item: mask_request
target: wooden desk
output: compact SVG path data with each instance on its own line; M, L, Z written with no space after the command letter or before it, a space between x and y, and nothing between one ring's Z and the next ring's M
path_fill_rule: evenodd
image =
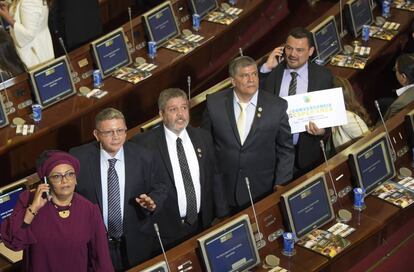
M395 77L395 73L391 70L394 66L396 57L400 55L407 42L407 32L413 19L413 13L402 10L392 9L392 16L386 20L400 23L399 34L390 41L386 41L374 38L370 38L368 42L362 44L371 48L371 53L367 64L364 70L360 70L327 65L334 75L348 79L352 84L360 101L369 112L375 111L375 114L370 115L377 117L373 101L381 97L392 96L392 89L399 88L399 84ZM333 7L323 16L308 27L308 29L311 29L320 23L325 18L330 15L334 15L338 23L338 29L340 26L338 13L339 3ZM351 34L347 34L342 40L343 45L347 44L351 45L354 40L362 41L360 36L355 40ZM374 8L374 17L380 15L381 11L380 7ZM346 29L346 25L344 22L344 29Z
M266 246L258 250L262 260L268 254L273 254L281 258L281 266L292 271L346 271L356 263L361 260L370 252L382 244L383 240L399 229L413 218L414 205L401 209L384 201L372 196L366 198L366 209L361 212L353 210L353 203L350 194L338 199L334 206L335 213L340 209L345 208L352 213L352 219L348 224L357 229L347 238L352 244L332 259L323 256L300 247L296 246L297 254L289 258L281 254L282 240L281 236L275 241L266 240ZM284 228L280 207L280 195L316 174L325 171L328 187L332 189L327 170L331 170L337 191L352 185L350 173L347 161L348 155L355 147L368 141L383 131L380 127L353 145L349 147L329 160L329 166L323 164L285 187L277 187L280 189L255 204L260 230L266 239L273 233ZM177 267L190 259L195 271L201 271L202 264L197 251L197 238L230 220L231 218L174 248L166 252L172 271L178 271ZM414 108L414 102L407 109L401 112L388 121L387 125L396 150L407 145L404 121L404 116L409 110ZM395 163L397 171L402 166L409 166L411 162L411 153L405 153L398 157ZM139 271L163 259L161 255L130 270L131 271ZM252 208L248 208L238 214L248 214L253 224ZM254 271L264 271L259 265ZM336 222L332 222L322 229L326 229ZM394 138L398 135L398 140Z
M0 130L0 164L7 167L8 171L1 171L0 175L1 185L25 176L33 172L35 159L44 149L66 149L91 141L95 115L105 107L114 107L120 110L125 114L128 127L132 127L149 119L157 113L156 102L160 91L168 87L176 87L187 88L187 76L191 76L193 93L201 92L200 86L211 80L216 72L228 64L229 60L238 54L238 47L244 48L252 44L288 15L287 0L274 0L270 1L262 0L239 0L237 6L245 10L233 24L225 26L202 21L200 34L206 37L206 41L190 53L184 55L165 49L160 49L154 63L159 65L151 77L135 85L113 78L105 79L103 90L108 91L108 95L99 100L89 99L79 96L74 96L44 110L42 122L35 127L35 134L28 136L15 136L15 128L7 127ZM83 86L93 87L90 75L93 68L93 60L88 44L70 53L71 63L78 75L76 87ZM133 59L138 56L146 56L144 28L140 16L133 20L133 27L136 49L133 54ZM190 17L188 11L187 0L174 0L172 4L181 28L190 28ZM129 23L123 26L126 34L131 42L130 28ZM27 112L22 116L27 122L32 123ZM26 90L30 85L26 78L22 82ZM267 17L269 10L273 10L273 16ZM14 85L7 89L14 93Z

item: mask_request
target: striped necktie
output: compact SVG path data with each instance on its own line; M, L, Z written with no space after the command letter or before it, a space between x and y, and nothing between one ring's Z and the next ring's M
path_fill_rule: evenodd
M291 80L289 86L288 94L289 96L294 95L296 94L297 84L297 79L298 73L294 72L289 73L291 74Z
M122 236L123 230L123 226L120 202L120 194L119 181L115 166L117 159L113 158L108 160L109 164L108 173L108 233L110 237L118 239Z

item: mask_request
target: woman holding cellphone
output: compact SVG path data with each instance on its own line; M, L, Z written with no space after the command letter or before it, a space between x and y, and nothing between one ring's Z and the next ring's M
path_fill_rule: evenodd
M37 172L42 181L45 176L48 183L41 183L34 192L26 191L21 194L12 214L1 225L1 236L6 246L13 250L24 250L23 259L23 265L26 271L113 271L107 241L105 228L100 213L99 208L75 192L76 178L80 168L79 161L71 155L61 151L54 150L43 152L37 162Z

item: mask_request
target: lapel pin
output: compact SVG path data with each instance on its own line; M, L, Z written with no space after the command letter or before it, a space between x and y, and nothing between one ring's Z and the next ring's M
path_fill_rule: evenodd
M257 111L258 109L258 112L262 112L262 107L258 107Z
M203 151L199 148L197 148L198 155L201 159L202 156L201 151Z
M261 117L261 113L257 113L257 117L260 118Z

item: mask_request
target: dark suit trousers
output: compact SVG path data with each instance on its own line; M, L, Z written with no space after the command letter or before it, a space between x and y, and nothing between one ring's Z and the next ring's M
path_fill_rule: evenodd
M199 233L202 229L202 226L200 218L200 214L198 215L199 219L192 225L190 225L183 219L180 220L179 229L177 229L175 237L162 237L162 241L164 246L164 249L167 250L172 248L180 244L186 240L194 236ZM159 243L158 237L155 237L156 240L154 244L154 251L152 255L155 256L161 254L161 247Z
M108 241L109 249L112 262L114 269L118 272L128 270L129 266L126 256L127 256L124 238L119 239L121 240L116 240L111 238Z

